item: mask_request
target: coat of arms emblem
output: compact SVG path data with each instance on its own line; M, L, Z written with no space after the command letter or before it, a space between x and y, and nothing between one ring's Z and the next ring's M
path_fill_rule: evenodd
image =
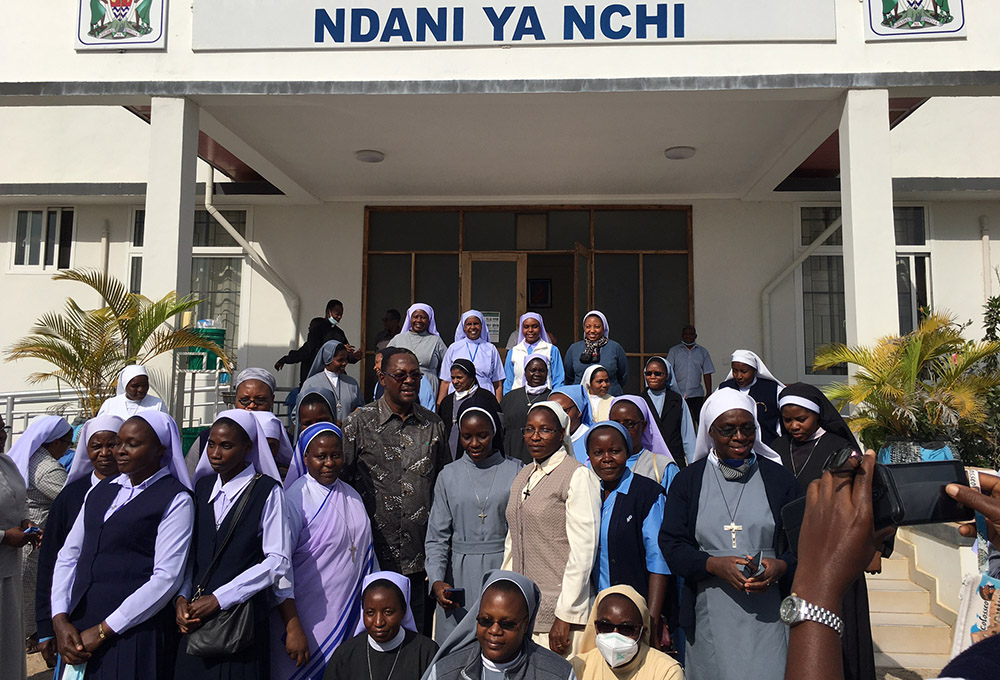
M949 5L949 0L882 0L882 25L888 27L896 29L919 29L938 26L952 22L953 18Z
M152 30L150 23L150 8L153 0L90 0L90 27L87 35L101 39L118 40L148 35Z

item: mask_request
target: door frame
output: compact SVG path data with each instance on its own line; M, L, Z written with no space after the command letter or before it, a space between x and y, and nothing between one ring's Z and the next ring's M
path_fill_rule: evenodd
M517 285L516 296L516 314L519 319L527 310L526 296L527 280L527 252L506 252L490 251L486 252L474 251L465 251L461 254L459 273L461 285L460 309L472 309L472 279L471 275L473 263L487 261L514 262L516 266ZM504 339L498 339L497 343L502 343Z

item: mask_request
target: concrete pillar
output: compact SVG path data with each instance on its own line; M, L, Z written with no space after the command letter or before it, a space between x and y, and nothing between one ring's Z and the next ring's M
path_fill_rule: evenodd
M156 299L173 290L181 296L190 293L191 277L191 262L196 181L198 131L198 108L192 101L183 98L153 97L152 101L148 180L145 209L144 263L141 288L144 295Z
M199 124L199 108L188 99L171 97L153 97L152 101L149 167L145 207L144 254L141 288L143 295L157 300L173 290L181 297L190 293ZM152 386L176 416L173 407L180 408L174 393L173 356L169 355L153 360L151 367Z
M845 95L839 131L845 284L846 336L848 345L873 344L879 337L899 333L898 319L892 189L890 135L888 113L888 92L884 90L851 90Z

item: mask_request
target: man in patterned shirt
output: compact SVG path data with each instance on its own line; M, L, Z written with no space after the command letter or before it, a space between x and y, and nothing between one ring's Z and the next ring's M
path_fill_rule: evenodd
M395 571L407 576L411 582L411 608L417 625L425 635L430 635L434 609L433 602L429 600L424 563L424 544L436 475L451 458L442 421L436 414L420 406L418 402L421 374L416 356L407 349L391 348L384 349L379 380L385 392L379 399L358 409L348 417L344 429L344 478L361 494L371 521L374 547L381 569Z

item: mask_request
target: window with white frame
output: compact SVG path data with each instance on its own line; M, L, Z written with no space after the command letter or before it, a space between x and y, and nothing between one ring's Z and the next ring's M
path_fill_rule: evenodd
M72 249L74 234L74 209L65 207L17 210L14 227L11 271L33 271L42 272L55 269L69 269L72 265Z
M800 275L804 367L806 375L845 375L846 367L839 366L825 371L814 370L812 364L818 349L826 344L846 342L846 321L842 230L838 228L801 266ZM926 209L921 206L895 206L894 211L896 254L898 317L899 334L908 333L916 327L931 302L930 277L930 254L927 235ZM808 206L800 209L799 248L805 249L842 214L839 206Z
M204 210L195 210L192 261L191 294L201 301L194 310L195 320L210 319L226 330L225 349L235 356L239 341L241 290L243 267L243 252L241 248L225 229ZM132 246L129 257L130 289L136 293L141 289L144 231L144 210L138 209L134 212ZM247 214L246 210L221 210L222 214L242 236L246 236Z

